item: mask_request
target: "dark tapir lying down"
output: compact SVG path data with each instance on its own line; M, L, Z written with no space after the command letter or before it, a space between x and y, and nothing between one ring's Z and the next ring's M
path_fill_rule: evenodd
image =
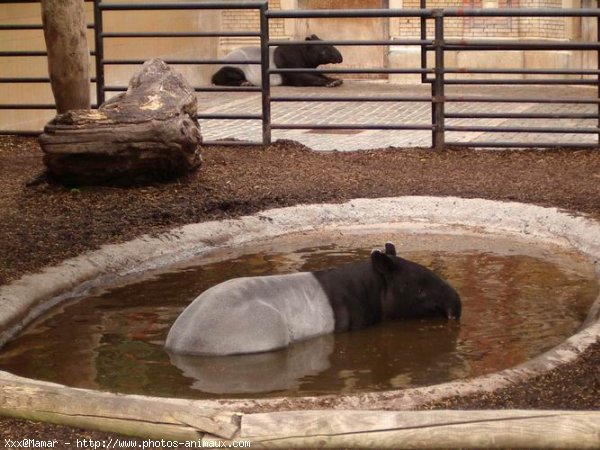
M461 300L456 291L445 281L423 266L396 256L394 245L387 242L384 254L377 250L372 252L370 261L350 264L327 270L284 275L264 276L233 279L210 288L194 300L179 316L170 330L166 342L166 349L175 354L220 355L262 352L284 347L294 342L328 333L359 329L384 320L423 317L443 317L456 320L461 314Z
M330 45L311 45L281 46L270 49L270 68L315 68L323 64L341 63L343 58L340 52L334 47ZM222 66L212 77L212 84L226 86L261 85L261 75L260 66L256 64L233 64ZM284 85L293 86L321 86L334 87L342 84L342 80L331 78L319 73L286 73L282 74L272 74L270 80L272 86ZM242 61L261 60L260 47L242 47L226 55L225 60L236 61ZM322 40L313 34L305 41L317 41Z

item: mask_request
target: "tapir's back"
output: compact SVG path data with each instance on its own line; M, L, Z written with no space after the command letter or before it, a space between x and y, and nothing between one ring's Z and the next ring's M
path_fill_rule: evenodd
M292 342L331 332L334 328L333 312L328 299L316 278L310 272L296 274L259 277L239 278L222 283L204 292L186 308L173 325L167 338L166 346L169 351L182 354L216 354L220 355L266 351L286 346Z
M226 61L261 61L261 48L256 46L246 46L234 50L225 56L223 60ZM233 67L242 70L247 80L252 84L256 86L260 86L262 77L261 72L261 66L258 64L225 64L226 66ZM270 74L270 84L273 86L278 86L282 84L282 79L280 74ZM275 47L271 47L269 50L269 63L271 68L275 68L274 55Z

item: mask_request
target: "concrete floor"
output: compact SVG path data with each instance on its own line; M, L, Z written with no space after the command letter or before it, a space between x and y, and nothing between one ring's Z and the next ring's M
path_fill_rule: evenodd
M396 124L427 125L431 124L431 103L427 102L272 102L272 124ZM320 130L309 128L300 130L272 130L272 140L285 139L297 141L314 150L323 151L348 151L392 147L431 147L431 131L425 130L410 131L349 129L345 130ZM280 87L272 89L271 96L284 95L315 97L330 96L408 96L431 97L430 85L396 85L385 83L370 83L354 81L346 83L340 88L310 88ZM596 88L564 86L448 86L446 96L546 98L599 98ZM594 144L598 142L598 134L524 132L472 132L457 131L446 133L446 142L472 143L475 148L478 142L509 142L567 144ZM447 102L446 113L570 113L598 114L598 106L594 104L486 103ZM261 114L261 98L259 93L199 93L199 114ZM597 119L462 119L446 119L446 126L542 127L581 128L598 128ZM244 141L261 141L261 122L257 120L201 120L202 131L205 141L234 139Z

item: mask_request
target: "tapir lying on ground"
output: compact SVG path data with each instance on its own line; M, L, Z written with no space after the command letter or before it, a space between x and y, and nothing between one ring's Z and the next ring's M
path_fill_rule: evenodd
M214 286L197 297L179 316L170 330L165 345L168 351L178 354L222 355L261 352L281 348L298 341L328 333L359 329L386 320L408 318L431 317L459 318L461 314L461 300L456 291L445 281L423 266L396 256L394 245L387 242L384 254L377 250L372 252L370 261L350 264L328 270L282 275L236 278Z
M315 68L323 64L341 63L343 58L340 52L334 47L330 45L312 45L282 46L270 48L270 59L269 63L271 68ZM212 77L212 83L216 85L235 86L254 85L261 86L261 69L259 64L227 64L218 70ZM342 80L331 78L319 73L298 73L271 74L270 79L271 86L285 85L290 86L321 86L334 87L342 84ZM224 59L230 61L256 61L261 59L260 47L242 47L226 55ZM319 37L313 34L305 41L320 41Z

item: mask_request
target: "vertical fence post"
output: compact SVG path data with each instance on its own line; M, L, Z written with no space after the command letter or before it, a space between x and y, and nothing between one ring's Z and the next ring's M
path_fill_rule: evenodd
M95 47L95 57L96 79L96 97L97 109L105 101L104 88L105 84L104 71L104 60L103 35L103 30L102 11L100 7L101 0L94 0L94 25Z
M435 29L434 45L435 55L435 78L432 84L433 134L433 148L437 151L443 151L445 144L445 93L444 74L445 70L444 61L444 11L439 9L434 11Z
M271 120L270 77L269 70L270 66L269 61L270 48L269 47L269 29L268 18L266 14L268 10L268 2L265 2L260 8L260 23L261 61L262 117L262 137L263 145L267 146L271 144Z
M427 40L427 24L425 16L420 16L420 40ZM423 44L421 46L420 59L421 57L421 69L427 69L427 46ZM427 1L425 0L420 0L420 9L426 9L426 5ZM421 75L421 82L425 83L427 78L427 74L423 72Z

